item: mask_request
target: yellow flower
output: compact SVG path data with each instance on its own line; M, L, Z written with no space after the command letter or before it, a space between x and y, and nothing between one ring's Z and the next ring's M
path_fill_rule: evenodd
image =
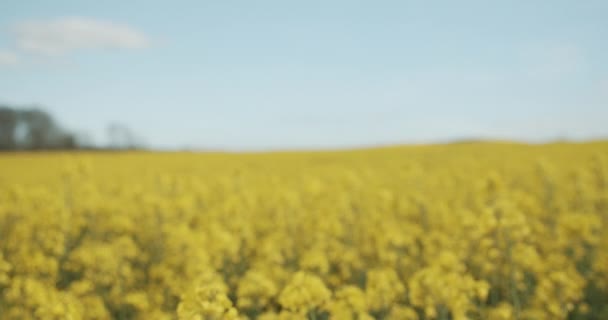
M327 288L319 277L305 272L297 272L281 292L279 296L279 303L288 310L299 312L307 312L312 309L319 307L326 303L331 298L331 291Z
M381 268L379 269L373 269L368 272L366 284L366 295L370 310L378 310L388 308L403 296L405 292L405 287L401 282L397 274L393 269Z

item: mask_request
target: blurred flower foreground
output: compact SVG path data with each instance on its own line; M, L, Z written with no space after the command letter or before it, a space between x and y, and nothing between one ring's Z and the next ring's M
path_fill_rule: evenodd
M439 319L552 319L608 319L608 185L608 142L576 144L521 145L506 143L467 143L334 152L291 152L251 154L123 152L31 153L0 155L0 319L172 319L195 320L218 319Z

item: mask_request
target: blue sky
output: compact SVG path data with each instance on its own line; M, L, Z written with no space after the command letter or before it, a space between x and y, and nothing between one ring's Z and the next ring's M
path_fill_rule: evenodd
M544 141L557 138L584 139L608 137L608 1L315 1L70 1L66 0L24 1L0 1L0 103L45 106L69 129L88 132L97 143L106 143L105 126L116 121L127 124L151 146L235 149L326 148L381 144L434 142L473 137Z

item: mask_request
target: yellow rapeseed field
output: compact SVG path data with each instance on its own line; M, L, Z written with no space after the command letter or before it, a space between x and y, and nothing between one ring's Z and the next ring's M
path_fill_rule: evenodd
M236 154L218 153L17 153L0 155L0 319L169 319L192 320L217 319L404 319L488 319L492 320L521 319L608 319L608 206L608 142L576 144L525 145L508 143L467 143L447 145L398 147L369 150L330 152Z

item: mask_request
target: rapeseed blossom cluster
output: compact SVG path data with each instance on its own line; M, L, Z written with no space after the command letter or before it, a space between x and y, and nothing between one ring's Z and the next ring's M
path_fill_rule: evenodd
M506 143L473 143L333 152L237 154L209 153L25 153L0 156L0 319L153 319L200 320L241 319L281 320L295 319L498 320L608 319L608 174L608 142L576 144L521 145Z

